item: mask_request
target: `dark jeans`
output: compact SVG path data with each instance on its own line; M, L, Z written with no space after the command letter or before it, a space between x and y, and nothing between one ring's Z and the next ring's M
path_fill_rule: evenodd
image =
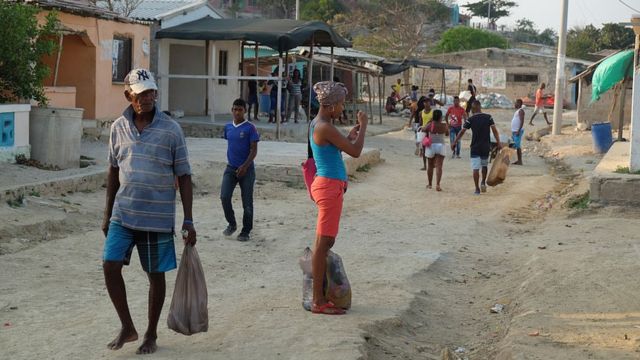
M227 165L223 177L220 196L225 217L230 226L237 227L234 211L232 205L232 195L237 184L240 185L243 210L243 226L241 232L248 234L252 230L253 222L253 190L255 182L255 169L252 165L244 176L239 179L236 175L236 168Z
M450 143L454 143L453 142L457 136L457 134L461 131L461 127L450 127ZM453 155L459 156L460 155L461 145L462 140L459 140L453 153Z

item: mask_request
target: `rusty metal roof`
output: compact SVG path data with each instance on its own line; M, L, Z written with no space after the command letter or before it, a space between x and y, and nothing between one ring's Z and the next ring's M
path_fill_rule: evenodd
M143 22L125 17L116 12L97 6L86 0L26 0L25 3L30 3L41 8L51 10L56 10L67 13L88 17L93 17L107 20L111 20L126 23L136 23L147 24Z

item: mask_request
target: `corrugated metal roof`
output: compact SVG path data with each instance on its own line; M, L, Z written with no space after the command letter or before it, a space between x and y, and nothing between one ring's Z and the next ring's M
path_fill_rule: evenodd
M92 4L87 0L28 0L25 2L33 4L44 9L53 9L83 16L89 16L98 18L123 22L133 22L133 20L122 16L117 13L104 8L99 7Z
M207 0L143 0L133 11L130 15L130 17L142 20L158 20L169 14L171 14L181 10L187 10L193 7L197 7L207 3Z

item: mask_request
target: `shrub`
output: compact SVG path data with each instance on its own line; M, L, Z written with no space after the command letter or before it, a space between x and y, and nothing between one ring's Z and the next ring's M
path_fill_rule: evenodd
M43 24L39 25L36 16L39 11L36 7L16 2L0 1L0 47L0 99L0 103L12 102L33 99L46 106L47 100L45 96L43 83L50 73L49 67L43 63L43 56L53 54L57 47L55 37L58 33L57 28L57 17L55 12L51 12L47 15Z

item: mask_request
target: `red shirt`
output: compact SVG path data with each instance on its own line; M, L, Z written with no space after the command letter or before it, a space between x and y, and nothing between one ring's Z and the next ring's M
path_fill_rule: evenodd
M456 107L457 106L451 106L447 111L447 116L449 116L449 123L451 127L461 127L463 122L464 116L466 112L464 108L460 106Z
M539 88L540 89L537 89L535 96L535 106L538 107L542 107L544 106L543 97L543 90Z

